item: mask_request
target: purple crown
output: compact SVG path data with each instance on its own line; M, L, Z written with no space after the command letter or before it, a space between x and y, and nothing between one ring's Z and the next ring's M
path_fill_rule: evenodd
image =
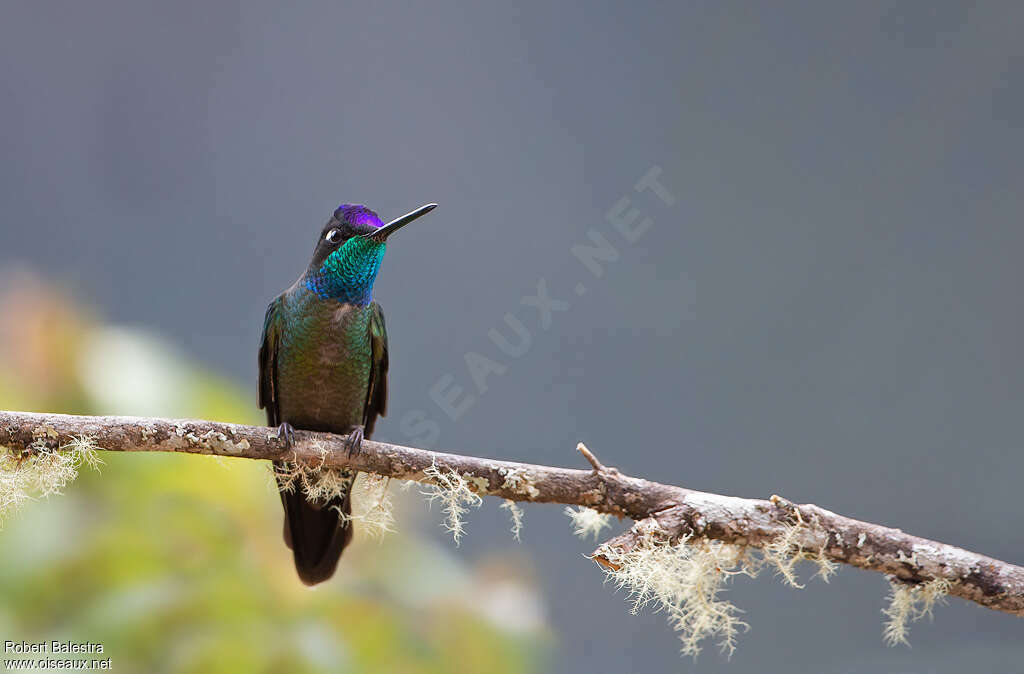
M341 204L335 212L334 217L340 222L346 222L353 225L371 226L377 228L382 227L384 224L375 212L362 205L356 204Z

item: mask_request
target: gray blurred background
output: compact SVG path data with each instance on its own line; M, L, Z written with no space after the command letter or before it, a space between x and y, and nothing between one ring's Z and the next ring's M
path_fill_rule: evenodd
M1024 470L1024 322L1021 315L1024 179L1024 8L1018 3L578 3L424 4L97 2L6 2L0 24L1 264L20 263L45 271L115 322L146 326L169 335L212 370L242 379L255 391L257 338L265 304L304 269L320 227L340 201L365 202L387 219L429 200L442 207L394 238L376 287L391 333L391 414L379 426L377 438L521 460L581 466L574 444L583 439L604 461L628 472L705 490L755 497L778 494L1024 563L1019 487ZM697 663L678 657L676 639L660 615L630 616L626 602L581 555L593 546L573 539L558 507L527 507L522 548L536 559L557 641L554 671L891 672L1022 671L1024 622L956 600L911 630L912 649L881 644L884 578L846 568L831 582L793 591L768 577L739 581L728 592L751 626L730 662L709 646ZM460 554L472 559L508 537L506 514L491 504L471 515ZM508 312L521 320L533 338L525 355L505 356L487 336ZM597 279L569 250L588 241L588 229L604 235L620 254ZM623 196L653 224L630 244L605 219ZM569 309L554 314L546 331L522 297L535 294L540 279ZM468 351L501 363L481 394L465 366ZM463 414L453 421L430 396L434 386L462 388ZM675 205L633 185L655 165Z

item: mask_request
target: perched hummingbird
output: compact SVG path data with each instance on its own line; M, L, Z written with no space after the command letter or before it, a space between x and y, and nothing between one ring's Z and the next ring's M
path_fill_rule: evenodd
M267 309L259 353L259 406L266 409L268 421L290 445L294 429L348 434L346 449L357 454L362 439L371 435L378 415L386 414L388 347L383 313L372 297L372 290L389 235L437 207L429 203L384 225L375 212L361 205L342 204L322 230L308 268L296 282L271 302ZM340 494L326 499L312 499L299 488L284 489L289 464L274 462L284 510L284 539L292 550L299 578L309 586L331 578L342 552L352 537L350 490L356 472L341 471L346 486Z

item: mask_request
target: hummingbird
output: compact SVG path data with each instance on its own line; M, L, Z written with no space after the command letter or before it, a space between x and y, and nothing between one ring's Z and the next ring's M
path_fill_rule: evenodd
M373 301L373 286L385 253L387 239L396 231L437 207L431 202L384 225L376 213L362 205L341 204L321 231L308 267L295 283L272 301L267 308L259 352L259 406L266 410L268 426L278 427L278 435L290 447L295 429L346 434L345 448L350 454L359 453L361 441L372 434L377 418L386 414L389 355L384 316L379 304ZM327 497L312 495L288 483L292 468L286 461L273 463L284 510L284 540L292 552L300 581L310 586L328 580L334 573L342 552L353 536L350 491L356 472L345 469L337 471L342 486Z

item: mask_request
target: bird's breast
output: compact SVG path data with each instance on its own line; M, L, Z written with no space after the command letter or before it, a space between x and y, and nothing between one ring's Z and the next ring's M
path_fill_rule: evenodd
M345 433L353 426L363 423L372 359L369 335L370 307L322 300L309 293L291 299L284 308L286 318L277 359L278 398L281 419L297 428Z

